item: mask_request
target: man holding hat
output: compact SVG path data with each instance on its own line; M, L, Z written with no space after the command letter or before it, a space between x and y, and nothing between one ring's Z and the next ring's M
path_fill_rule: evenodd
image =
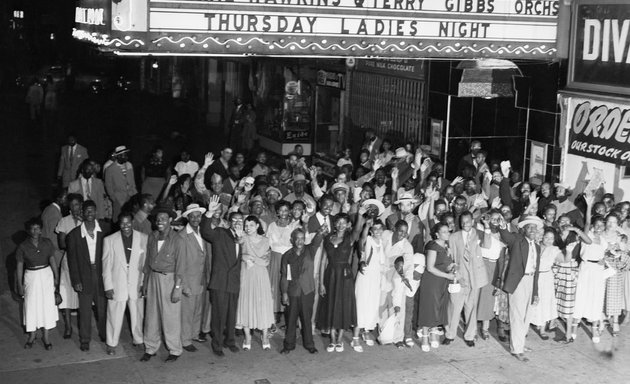
M181 334L183 349L190 352L194 352L198 349L192 344L193 338L197 337L201 328L201 324L204 292L206 288L206 276L208 272L210 258L209 245L201 236L199 228L202 216L207 210L197 204L189 204L181 215L189 220L186 228L178 233L182 240L183 247L181 256L185 261L182 276L181 327Z
M145 324L144 332L145 352L141 359L144 363L156 354L161 344L163 332L166 346L169 352L166 362L175 362L182 353L181 326L181 303L183 276L183 272L187 270L185 263L183 238L171 228L171 222L176 218L176 214L170 206L160 206L154 209L157 230L149 235L147 246L147 253L144 268L144 275L143 290L146 297Z
M351 207L348 201L348 195L350 188L346 183L341 182L337 182L332 185L331 190L335 199L332 211L333 216L339 213L348 213Z
M522 233L512 233L507 231L505 221L501 219L501 227L499 231L502 241L507 245L510 255L510 259L507 265L501 289L508 293L509 303L509 317L511 330L510 343L510 352L519 360L525 362L529 360L524 354L525 350L525 340L529 327L532 306L538 304L538 282L541 251L540 247L535 241L537 234L543 227L543 220L536 216L525 216L518 225ZM490 225L489 221L484 220L485 236L491 236Z
M304 202L308 206L315 207L316 203L312 196L305 192L305 188L307 181L303 174L296 174L293 179L292 186L293 184L293 192L287 195L284 199L292 204L295 200L300 200Z
M132 164L128 160L129 149L124 145L116 147L113 156L115 160L114 164L108 167L105 173L105 188L109 196L112 200L112 209L113 207L112 217L117 218L123 205L133 196L137 193L133 168Z

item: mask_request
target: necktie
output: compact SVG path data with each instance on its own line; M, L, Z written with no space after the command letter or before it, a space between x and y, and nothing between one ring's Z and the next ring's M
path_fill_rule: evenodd
M465 232L463 232L463 236L465 245L464 253L463 257L465 261L468 261L469 259L470 253L470 249L468 239L469 233Z
M91 179L87 179L86 182L86 191L87 199L91 199Z

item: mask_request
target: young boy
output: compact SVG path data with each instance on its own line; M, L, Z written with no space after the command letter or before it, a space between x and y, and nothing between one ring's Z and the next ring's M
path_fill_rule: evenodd
M394 288L392 293L394 310L401 318L400 327L396 329L393 340L397 348L402 348L406 346L410 348L414 346L412 321L414 309L414 297L420 284L420 280L425 267L425 256L416 252L413 256L412 264L405 267L404 259L402 256L397 258L394 263L396 272L393 276L393 284Z

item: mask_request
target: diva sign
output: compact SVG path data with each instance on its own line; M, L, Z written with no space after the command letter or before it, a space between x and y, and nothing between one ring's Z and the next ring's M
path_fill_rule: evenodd
M134 12L148 20L147 33L133 32L123 37L123 41L142 40L142 49L148 53L221 55L302 56L412 58L430 57L469 58L489 57L550 59L556 55L556 34L559 0L132 0L116 0L116 7L128 10L117 17L122 21L126 18L135 18ZM113 45L122 50L133 47L123 44ZM120 33L112 31L116 38L120 38Z
M569 114L569 120L570 128L568 153L621 165L626 164L630 158L630 104L619 104L588 99L572 98Z

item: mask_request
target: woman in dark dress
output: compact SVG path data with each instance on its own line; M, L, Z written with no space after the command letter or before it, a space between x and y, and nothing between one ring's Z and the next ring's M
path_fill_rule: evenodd
M439 335L437 327L447 323L448 319L447 309L449 300L448 285L455 278L454 271L455 267L447 243L450 236L448 224L441 222L434 226L432 233L433 241L428 242L425 247L426 255L426 270L422 277L419 289L419 303L417 311L417 328L422 330L421 346L423 351L428 352L431 347L435 348L439 347Z
M152 152L148 161L143 165L141 173L142 181L142 193L151 194L156 202L159 200L161 192L166 182L166 180L170 178L170 170L168 165L164 158L164 153L162 147L156 147Z
M322 298L319 304L319 311L318 315L319 329L325 330L330 329L331 341L327 348L327 352L343 352L344 348L342 340L344 330L349 329L356 326L356 309L354 279L351 267L353 249L364 222L362 215L358 220L355 230L350 233L350 221L348 215L343 212L334 217L333 232L325 238L323 244L326 255L322 260L320 278L320 293Z

